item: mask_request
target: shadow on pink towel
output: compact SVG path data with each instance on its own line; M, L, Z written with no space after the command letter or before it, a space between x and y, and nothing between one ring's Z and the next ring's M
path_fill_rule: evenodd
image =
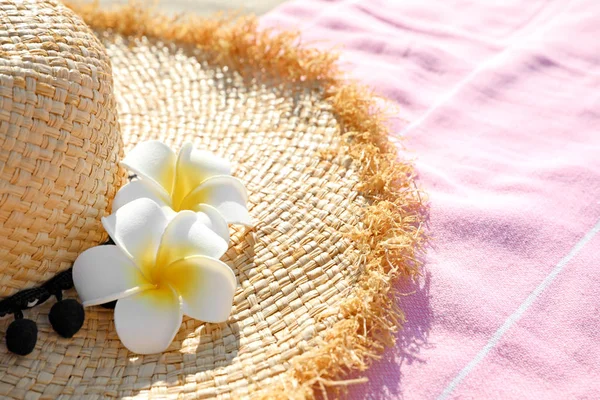
M430 195L430 229L435 240L428 254L426 274L417 286L400 289L413 295L400 298L408 320L398 336L398 347L389 350L367 373L370 383L350 389L352 399L408 398L600 399L600 239L600 87L600 3L595 1L533 1L481 2L456 0L400 1L341 1L305 0L288 2L261 20L266 25L301 29L304 40L326 48L343 45L342 62L351 75L395 101L401 108L393 129L402 134L415 162L422 186Z

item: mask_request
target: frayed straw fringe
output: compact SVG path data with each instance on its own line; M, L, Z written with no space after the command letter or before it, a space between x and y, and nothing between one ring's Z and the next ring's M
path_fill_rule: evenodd
M373 360L379 357L385 346L393 346L397 330L404 318L396 303L397 290L393 286L401 280L417 278L420 270L420 256L425 239L422 227L425 220L424 200L416 186L413 168L409 163L398 161L396 145L390 142L384 111L378 108L375 96L368 90L346 80L336 65L337 55L301 46L298 33L259 30L255 17L236 18L225 16L209 19L197 17L166 17L135 3L111 10L100 10L97 4L66 3L94 29L111 30L123 35L156 37L164 40L193 45L207 52L214 63L224 64L243 73L249 69L277 75L290 81L314 82L324 89L325 97L331 104L347 140L349 153L358 165L362 183L361 193L372 202L364 214L363 228L351 233L351 237L363 252L365 266L356 283L353 296L347 297L341 305L341 318L314 348L294 358L286 372L256 394L256 398L314 398L318 390L327 398L327 388L344 387L367 379L342 380L352 370L364 371Z

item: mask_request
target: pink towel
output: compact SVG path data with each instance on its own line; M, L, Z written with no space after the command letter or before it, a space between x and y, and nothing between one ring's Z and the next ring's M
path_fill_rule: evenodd
M395 101L401 110L393 128L404 135L420 176L420 184L429 195L431 207L429 230L435 239L427 257L426 272L418 287L402 289L413 294L402 299L408 322L398 336L398 346L391 350L366 373L370 383L350 389L352 398L459 399L600 399L600 110L600 1L539 0L498 2L459 0L368 0L351 1L299 0L288 2L263 18L264 25L301 29L304 40L326 48L342 46L342 62L354 77Z

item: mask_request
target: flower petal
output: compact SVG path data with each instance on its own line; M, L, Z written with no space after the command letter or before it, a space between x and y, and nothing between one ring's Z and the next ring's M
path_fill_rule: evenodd
M205 180L211 177L221 175L231 175L231 166L229 161L212 153L195 149L191 143L186 143L180 150L177 161L175 187L173 191L173 204L177 207L181 200Z
M171 204L170 195L165 192L163 188L150 183L146 180L140 179L135 179L119 189L113 201L112 208L113 213L126 204L140 198L148 198L161 206L170 206Z
M230 235L228 223L217 209L207 204L201 204L196 206L194 210L202 222L203 223L225 240L228 245L230 241Z
M242 182L235 178L227 176L218 176L207 179L184 199L181 204L181 209L187 209L196 210L199 204L207 204L216 208L223 216L228 223L239 223L245 225L251 225L250 217L247 208L247 192Z
M167 285L161 288L153 289L119 300L116 305L114 313L115 328L119 337L123 343L130 351L140 354L151 354L163 352L167 349L178 331L182 321L182 306L178 295Z
M173 262L186 257L201 255L219 258L227 251L228 243L221 237L204 224L201 217L192 211L186 210L178 213L165 230L158 252L156 263L158 268L165 267ZM156 280L161 279L157 275Z
M216 323L226 321L230 313L237 284L237 280L234 273L225 263L213 258L201 256L196 256L177 261L165 269L164 278L179 294L183 300L183 310L185 314L193 318L208 322Z
M139 176L140 178L149 180L158 186L163 188L167 193L171 194L175 178L176 155L170 148L160 141L153 140L138 143L127 155L121 162L125 167Z
M72 274L75 287L85 307L105 303L125 297L153 287L145 278L129 257L115 245L105 245L91 248L81 253L74 262Z
M102 219L103 225L115 244L128 253L147 279L151 279L153 268L155 264L158 248L163 234L168 223L168 219L161 207L148 198L141 198L128 203L120 208L114 213Z

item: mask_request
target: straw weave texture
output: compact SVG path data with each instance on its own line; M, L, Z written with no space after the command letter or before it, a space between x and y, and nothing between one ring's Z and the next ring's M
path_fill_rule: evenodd
M293 37L258 35L254 20L212 20L181 23L151 17L132 7L114 13L78 8L101 40L112 62L114 86L125 153L141 140L160 139L176 150L186 141L230 159L233 163L233 175L244 181L249 193L249 210L256 224L252 229L234 228L231 245L223 260L234 270L239 282L230 319L224 324L208 324L186 318L169 349L160 355L138 356L125 350L115 332L112 311L96 307L87 308L83 329L72 339L62 339L52 332L47 315L53 302L29 311L27 317L36 320L40 331L35 351L25 358L0 351L0 396L11 398L213 398L306 398L341 376L349 368L363 368L392 335L400 316L388 294L395 278L416 274L417 264L412 262L420 231L419 199L414 190L410 166L396 163L397 156L377 116L372 117L370 97L352 87L344 91L330 78L332 58L296 50ZM10 321L0 321L0 334L4 333Z
M47 280L59 272L69 268L80 252L106 239L99 220L109 211L109 204L124 176L116 164L122 151L112 86L110 62L103 48L84 23L69 12L57 14L53 3L20 2L1 0L0 5L0 238L0 297L4 297Z

